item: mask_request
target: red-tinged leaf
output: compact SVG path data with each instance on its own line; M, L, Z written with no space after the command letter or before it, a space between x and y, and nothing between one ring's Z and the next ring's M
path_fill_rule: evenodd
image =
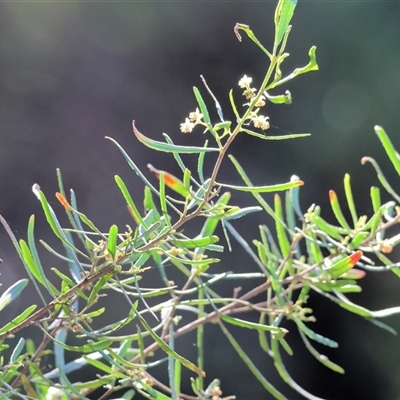
M189 192L188 191L181 180L169 173L168 172L159 170L154 167L150 164L147 165L147 166L151 172L155 174L155 175L159 180L160 174L161 173L163 173L164 177L164 183L170 188L180 194L184 197L188 196Z
M337 196L334 190L330 190L329 193L329 197L331 202L337 201Z
M344 274L343 273L342 278L349 279L353 279L355 280L364 278L366 274L367 273L363 270L356 269L352 268Z
M55 196L61 204L63 206L68 210L70 211L74 211L74 210L67 200L61 193L57 192L56 192Z
M341 276L350 270L359 260L363 254L361 251L357 251L349 256L342 258L335 262L328 268L327 267L327 272L334 278Z
M355 254L350 255L350 263L352 266L356 265L356 264L360 259L363 254L362 251L358 251L354 253Z

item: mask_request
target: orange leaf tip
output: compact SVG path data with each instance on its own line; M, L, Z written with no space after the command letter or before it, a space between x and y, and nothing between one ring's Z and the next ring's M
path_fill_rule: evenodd
M55 195L58 200L66 209L70 211L74 211L74 210L68 202L67 199L60 193L58 192L57 191Z
M363 254L363 252L361 251L357 251L351 255L350 258L350 262L353 267L360 259Z
M331 201L335 201L337 200L337 196L334 190L330 190L329 193L330 202Z

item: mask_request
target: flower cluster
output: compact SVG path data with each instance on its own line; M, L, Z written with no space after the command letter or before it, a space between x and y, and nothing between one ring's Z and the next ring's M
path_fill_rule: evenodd
M201 114L198 108L193 112L189 112L189 117L185 119L185 122L180 125L180 129L182 133L188 133L192 132L192 131L197 124L201 124L202 122L203 114Z
M248 75L244 75L240 80L239 82L239 86L244 90L243 94L246 98L248 100L255 97L256 93L256 88L253 88L250 86L252 81L252 78L247 76Z
M262 115L258 115L259 108L265 106L266 102L265 101L265 96L261 95L256 101L255 105L258 109L254 112L251 113L250 118L255 128L260 128L263 130L267 130L270 126L269 122L269 118ZM244 89L243 94L247 100L254 98L256 95L256 88L251 88L252 78L245 75L239 80L239 87Z

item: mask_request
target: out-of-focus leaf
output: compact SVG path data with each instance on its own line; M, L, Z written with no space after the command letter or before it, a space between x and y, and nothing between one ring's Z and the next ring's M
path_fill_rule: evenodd
M230 324L242 327L242 328L259 330L272 332L275 338L279 339L285 336L289 332L283 328L260 324L240 319L228 316L223 314L219 314L219 317L224 321Z
M217 243L219 240L218 236L212 236L204 237L189 239L177 239L171 240L171 242L174 246L182 248L193 248L204 247L208 245Z
M4 308L19 296L28 283L28 279L21 279L12 285L1 295L0 300L0 311Z
M17 359L21 353L25 346L25 339L21 337L12 352L10 359L10 363L14 363L18 360Z

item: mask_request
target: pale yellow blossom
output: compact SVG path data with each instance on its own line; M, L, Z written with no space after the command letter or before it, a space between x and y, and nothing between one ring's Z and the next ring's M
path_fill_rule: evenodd
M255 97L256 93L255 95L256 89L254 88L249 88L251 87L244 89L243 95L247 98L245 99L250 99Z
M260 115L257 116L252 119L254 127L263 129L261 130L265 130L269 129L270 125L268 119L270 118Z
M186 118L184 123L181 124L180 127L181 132L186 133L191 133L195 125L194 123L190 122L189 118Z
M257 107L262 107L266 105L264 104L266 104L264 95L261 95L259 99L257 101L255 105Z
M202 118L203 118L203 114L200 113L198 108L195 108L197 109L193 112L190 112L189 115L189 120L193 123L197 124L200 123Z

